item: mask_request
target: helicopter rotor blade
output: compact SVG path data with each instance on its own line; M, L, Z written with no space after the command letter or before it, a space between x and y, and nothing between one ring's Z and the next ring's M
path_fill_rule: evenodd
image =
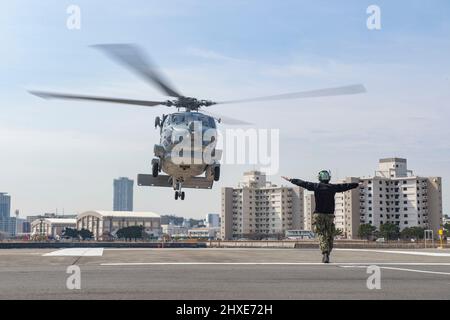
M73 94L57 93L38 91L30 91L28 92L34 95L46 99L57 99L76 100L80 100L101 102L105 102L123 104L144 106L151 107L161 105L168 105L167 101L164 102L158 101L139 100L129 99L114 98L106 97L90 96Z
M225 116L214 113L213 113L209 111L202 110L201 112L212 117L216 119L221 123L231 125L244 125L242 126L252 125L252 123L230 117Z
M144 53L138 46L130 44L101 44L97 45L93 45L92 47L100 50L113 59L126 67L143 78L145 80L153 85L155 85L166 94L169 96L179 98L183 96L171 86L168 83L164 78L149 61L149 60Z
M246 99L233 100L218 102L213 103L215 104L220 104L241 103L263 101L290 99L306 98L325 97L331 96L350 95L362 93L367 92L364 86L360 84L353 85L338 87L328 88L316 90L306 91L291 93L259 97Z

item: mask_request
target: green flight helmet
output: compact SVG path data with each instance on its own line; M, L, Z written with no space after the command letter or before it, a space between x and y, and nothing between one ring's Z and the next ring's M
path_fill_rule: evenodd
M318 175L318 179L320 182L327 183L331 180L331 172L328 170L321 170Z

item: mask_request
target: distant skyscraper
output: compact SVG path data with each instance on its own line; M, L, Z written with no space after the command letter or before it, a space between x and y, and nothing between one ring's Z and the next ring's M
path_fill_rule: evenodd
M125 177L121 177L114 180L114 192L113 211L133 211L133 189L134 181L129 179Z
M11 200L10 196L6 193L0 193L0 231L7 232L9 231L10 211L11 205Z
M220 227L220 215L218 214L212 213L208 213L206 216L206 223L207 227L212 228L216 228Z

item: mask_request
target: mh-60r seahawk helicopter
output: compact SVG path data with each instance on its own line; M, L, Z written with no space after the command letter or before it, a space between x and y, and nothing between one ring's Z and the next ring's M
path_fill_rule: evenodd
M237 125L249 125L244 121L221 116L216 116L202 109L219 104L253 102L271 100L306 98L345 95L362 93L366 91L362 84L316 90L229 101L216 102L209 100L202 100L182 95L165 81L161 74L153 67L140 49L136 46L128 44L107 44L93 46L128 68L148 82L161 90L164 94L177 99L161 101L138 100L37 91L29 91L34 95L48 99L63 99L91 101L135 105L149 107L159 106L176 107L178 112L155 118L155 128L160 128L160 143L154 146L155 157L152 161L152 174L138 174L138 185L143 186L174 187L175 193L175 199L185 199L185 193L181 188L188 188L211 189L214 181L219 181L220 175L220 163L221 151L216 149L217 126L220 122ZM188 148L192 141L198 136L202 137L200 143L196 145L192 143L193 148ZM168 175L160 175L161 170ZM204 139L206 131L208 139ZM185 149L179 147L183 144ZM180 112L180 108L185 110Z

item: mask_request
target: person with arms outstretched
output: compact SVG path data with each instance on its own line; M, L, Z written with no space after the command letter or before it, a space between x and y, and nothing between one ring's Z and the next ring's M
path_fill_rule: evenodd
M333 241L335 234L334 214L335 208L335 194L339 192L344 192L358 187L361 183L352 183L330 184L331 175L330 172L326 170L319 171L318 177L319 183L310 182L299 179L292 179L288 177L282 176L282 178L298 186L314 192L315 198L315 209L312 220L313 231L318 234L320 249L323 255L322 262L325 263L329 263L329 259L333 246Z

